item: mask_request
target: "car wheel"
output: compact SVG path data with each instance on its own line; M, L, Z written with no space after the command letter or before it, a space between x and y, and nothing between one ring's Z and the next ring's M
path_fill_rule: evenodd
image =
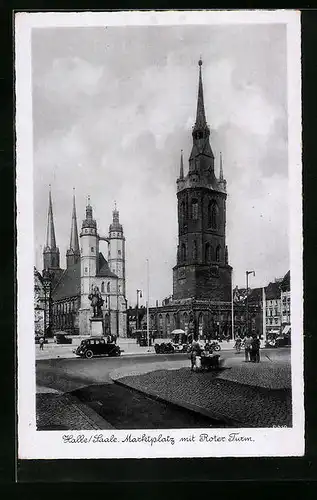
M214 348L215 351L220 351L221 349L220 345L215 345Z
M93 357L93 352L91 350L87 350L85 354L85 356L88 360L89 359Z

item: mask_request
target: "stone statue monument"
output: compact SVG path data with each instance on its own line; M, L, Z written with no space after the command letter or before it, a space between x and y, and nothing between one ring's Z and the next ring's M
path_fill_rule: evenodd
M98 287L92 285L92 289L90 294L89 294L88 298L91 302L91 305L93 309L93 316L94 318L98 318L102 317L102 305L104 304L104 300L103 300L100 292Z

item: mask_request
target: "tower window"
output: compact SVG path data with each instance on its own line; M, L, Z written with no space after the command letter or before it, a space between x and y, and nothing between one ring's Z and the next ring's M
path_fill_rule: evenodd
M118 250L118 255L121 256L121 250Z
M110 282L108 282L107 285L107 292L110 293Z
M87 275L88 271L88 268L86 266L85 268L85 272Z
M210 263L211 261L211 246L209 242L207 242L205 246L205 262Z
M94 252L94 247L91 247L91 252Z
M191 215L192 219L197 220L198 218L198 201L197 199L193 199L191 203Z
M218 245L216 249L216 260L218 263L221 259L221 249L219 245Z
M197 243L195 240L193 243L193 246L192 257L195 262L197 259Z
M215 201L211 201L208 205L208 227L210 227L214 229L217 229L219 220L219 209L217 204Z
M186 247L185 243L182 243L181 248L181 259L183 262L186 261L187 257Z
M105 286L104 282L102 282L101 287L101 293L104 293L105 290Z

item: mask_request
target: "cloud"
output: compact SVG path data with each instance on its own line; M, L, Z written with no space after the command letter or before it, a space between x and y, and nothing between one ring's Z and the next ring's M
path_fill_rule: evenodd
M34 34L33 47L33 82L35 242L37 249L44 243L47 207L47 186L52 183L56 233L63 264L69 239L72 187L76 187L77 210L79 227L84 214L87 195L91 195L94 212L101 234L107 233L115 199L118 205L127 241L127 289L129 298L133 303L136 289L146 287L146 259L150 258L152 300L160 299L172 292L172 268L176 261L177 219L176 179L179 172L180 149L184 149L185 171L192 144L191 129L195 119L198 75L197 58L203 53L203 79L207 119L211 127L211 143L216 159L216 170L219 170L219 153L223 152L224 168L228 189L227 235L230 261L234 268L236 282L243 285L245 268L252 265L257 274L253 284L260 284L286 272L288 267L287 123L285 78L286 70L285 33L282 27L185 26L181 27L85 29L43 30ZM36 260L41 269L41 257L38 251Z

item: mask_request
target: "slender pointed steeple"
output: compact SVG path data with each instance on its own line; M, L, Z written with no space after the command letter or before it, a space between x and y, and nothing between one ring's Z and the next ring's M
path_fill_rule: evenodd
M192 131L193 145L189 160L189 172L200 170L206 171L207 168L213 176L214 164L214 158L209 141L210 131L207 123L205 111L204 100L202 77L202 60L200 59L198 63L199 67L199 71L198 94L197 101L196 120ZM205 158L201 163L202 156Z
M43 255L44 270L55 269L59 268L59 250L56 245L55 229L54 225L53 210L51 192L51 186L49 186L49 199L48 214L47 227L46 244L44 248Z
M180 172L179 179L183 180L184 178L184 174L183 157L183 150L181 150L180 168Z
M53 216L52 200L51 195L51 186L49 189L49 200L48 215L47 230L46 247L49 247L53 251L56 247L56 243L55 232Z
M70 244L69 248L66 253L67 267L69 267L79 261L80 257L79 243L77 223L76 209L75 198L75 190L73 187L73 205L72 218L71 227Z
M196 117L195 128L199 129L203 129L207 127L207 123L206 119L204 103L203 89L202 78L202 60L200 59L198 63L199 67L199 78L198 93L197 106Z

